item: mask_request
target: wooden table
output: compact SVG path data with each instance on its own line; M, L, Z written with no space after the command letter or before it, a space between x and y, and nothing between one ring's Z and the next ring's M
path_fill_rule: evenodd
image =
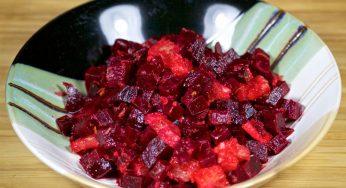
M81 186L62 176L50 169L32 155L29 151L20 141L14 132L7 116L4 99L5 95L4 86L8 69L16 54L24 43L28 40L30 36L51 19L69 9L85 2L84 0L0 0L0 95L1 99L0 118L0 187L47 187L51 188L55 187L74 188ZM309 154L302 160L282 173L264 187L346 187L346 99L344 98L337 118L332 128L322 142ZM346 84L346 24L345 20L346 16L346 0L268 0L269 2L290 12L308 24L312 29L316 31L329 46L337 59L344 83L343 87L345 90Z

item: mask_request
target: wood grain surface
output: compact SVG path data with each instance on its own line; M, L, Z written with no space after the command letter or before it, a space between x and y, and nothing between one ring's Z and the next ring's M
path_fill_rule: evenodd
M30 152L20 141L13 130L9 121L6 110L4 85L9 67L15 56L24 43L28 40L30 36L46 23L58 15L72 8L87 1L84 0L0 0L0 106L0 187L47 187L52 188L56 187L73 188L82 187L82 186L58 174L46 166L36 158ZM340 110L332 128L320 144L309 154L303 159L290 168L281 173L264 187L346 187L346 99L343 98ZM286 10L305 22L311 28L318 33L325 42L329 45L337 60L343 80L343 94L345 93L346 81L346 0L267 0L271 3Z

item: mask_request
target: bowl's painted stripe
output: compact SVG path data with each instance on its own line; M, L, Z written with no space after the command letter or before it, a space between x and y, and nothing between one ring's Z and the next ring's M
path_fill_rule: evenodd
M9 102L8 105L9 105L20 110L30 116L34 119L41 123L43 126L52 131L58 134L62 134L59 130L53 127L35 115L24 108L12 102Z
M333 64L331 63L329 63L318 76L309 86L304 92L301 97L299 101L300 104L307 96L318 83L320 83L320 82L323 78L329 71L333 70Z
M276 68L276 67L283 58L292 47L303 37L308 29L306 26L299 26L297 30L292 36L285 46L281 51L279 55L274 61L271 66L272 69Z
M247 51L251 52L255 50L256 47L267 35L282 19L285 15L286 13L282 10L277 10L266 24L265 26L257 36L253 42L249 46Z
M50 102L44 99L36 94L21 86L17 85L13 83L12 83L7 84L11 87L12 87L19 90L35 99L39 102L52 109L59 112L66 113L68 112L65 109L53 104Z

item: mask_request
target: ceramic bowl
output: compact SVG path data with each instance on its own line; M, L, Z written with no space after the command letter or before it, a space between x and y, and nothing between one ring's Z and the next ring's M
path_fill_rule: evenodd
M7 79L6 98L8 113L14 129L19 137L32 153L48 166L59 173L82 184L93 187L117 187L113 179L94 180L85 174L78 162L79 156L70 152L68 138L56 133L55 119L64 114L53 107L63 107L63 99L54 93L60 91L63 81L70 82L84 92L83 72L90 66L102 63L109 54L103 46L112 44L116 38L122 38L140 42L150 37L179 31L182 27L186 27L204 35L211 46L218 40L224 49L233 48L241 54L256 47L260 47L270 54L274 71L282 75L292 87L288 97L297 100L305 106L303 118L291 125L296 130L288 139L292 142L282 153L270 159L265 168L255 177L232 187L244 187L259 186L268 181L281 171L295 163L310 151L323 137L328 131L334 120L339 107L341 95L341 81L338 68L333 56L328 48L317 35L300 21L288 13L264 2L249 0L237 0L225 1L219 0L211 2L190 0L186 1L171 1L157 0L135 1L123 1L105 0L103 1L93 1L67 12L53 20L37 32L24 46L19 52L12 65Z

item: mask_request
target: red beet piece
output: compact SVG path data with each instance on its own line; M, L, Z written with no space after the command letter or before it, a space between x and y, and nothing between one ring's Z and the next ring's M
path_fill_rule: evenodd
M182 79L176 76L170 71L166 71L163 75L161 81L160 79L159 88L159 92L161 96L171 96L176 97L180 95L181 93L182 87L181 89L182 83Z
M113 170L112 169L110 162L109 162L103 158L99 152L96 149L92 151L81 156L80 163L88 175L89 175L94 178L98 179L103 177Z
M119 86L121 87L127 84L130 74L132 66L131 62L127 60L122 60L122 61L115 63L111 63L107 68L106 76L107 84L108 87L115 87Z
M88 118L89 117L81 117L81 118L74 120L77 122L72 126L71 140L75 140L76 139L85 137L90 135L94 133L93 127L92 127Z
M262 74L267 75L271 73L270 64L270 58L268 54L262 50L258 48L256 48L254 54L254 61L252 61L252 65L251 63L252 68Z
M206 48L205 45L205 40L203 39L197 39L188 47L188 51L195 61L199 63L203 62L205 58L205 53L204 53Z
M163 113L169 117L170 118L174 120L178 119L183 116L183 115L185 111L184 108L176 101L170 100L167 102L168 103L163 105Z
M106 149L108 149L116 147L118 143L116 141L114 138L115 135L118 130L119 132L119 128L116 126L112 126L114 127L110 127L103 129L101 129L97 130L96 136L101 148Z
M149 170L161 157L163 157L168 153L169 149L169 148L160 138L156 137L150 141L146 148L141 155L141 157L144 163Z
M121 187L124 188L140 188L144 187L144 181L143 177L139 176L137 176L125 174L122 178L121 181Z
M144 127L144 114L139 110L135 108L133 108L130 113L127 120L128 124L130 124L130 125L139 129L143 129Z
M255 157L251 157L250 160L247 161L243 164L236 170L231 172L230 177L232 183L238 183L244 181L253 177L258 174L261 170L262 169L262 165L260 161Z
M80 138L71 142L70 147L73 152L77 153L81 151L83 151L89 149L97 148L99 145L99 143L96 138L96 135L92 135L82 138Z
M149 126L147 126L144 130L140 135L140 136L139 140L141 145L146 147L149 142L154 138L157 136L154 130Z
M175 148L176 144L179 142L180 138L180 132L179 128L170 121L161 113L153 113L145 115L145 122L157 133L158 137L162 140L169 146L173 148Z
M257 112L255 108L249 103L246 103L241 105L241 109L240 110L242 115L245 115L245 118L248 119L249 119L254 116Z
M169 166L168 162L161 160L160 160L156 162L154 166L150 171L149 173L152 178L157 181L162 181L166 176L168 169L169 171L170 164Z
M229 183L224 172L220 166L216 165L213 166L208 168L203 168L199 170L196 171L193 175L194 179L196 182L198 187L201 188L220 187L224 187L229 186Z
M92 66L85 72L85 77L84 75L86 87L88 94L88 96L95 96L99 90L102 86L103 79L105 78L106 71L107 67L105 66L100 66L96 67Z
M231 117L230 113L226 110L222 111L215 110L211 110L210 112L209 110L209 114L208 118L209 116L208 120L209 118L209 123L213 125L218 125L231 124Z
M207 100L202 96L198 96L200 97L196 97L187 107L192 116L205 112L208 110L208 105L209 107Z
M211 149L210 147L210 149L206 149L205 151L199 153L197 158L198 158L199 165L203 168L210 167L216 165L217 165L217 156Z
M271 153L275 155L281 152L289 143L289 142L285 137L285 136L279 134L279 135L276 136L269 142L268 147L269 148Z
M285 127L281 129L282 134L287 138L289 136L294 132L294 129L293 128Z
M132 101L132 104L140 110L145 114L149 112L151 108L150 100L153 93L152 91L140 90L140 94Z
M156 90L155 89L161 78L164 71L163 63L161 58L159 57L155 57L148 61L148 62L141 65L138 70L136 76L136 85L150 91Z
M70 136L72 131L72 128L74 124L74 120L68 115L63 115L65 116L60 117L57 119L56 120L57 126L58 124L59 129L63 135L68 136Z
M135 160L137 155L134 150L124 147L120 147L122 148L117 148L117 150L114 154L116 158L117 156L116 165L117 167L120 172L123 173L127 172L128 166Z
M285 100L283 104L283 106L285 110L285 114L287 118L288 119L292 121L297 120L300 118L303 112L303 106L297 102L293 100Z
M114 120L113 122L111 111L108 109L98 110L95 114L93 114L91 118L96 122L98 127L104 127L109 126L109 125L114 123Z
M114 44L112 48L113 56L117 57L118 56L128 56L135 53L136 51L141 50L144 46L135 42L130 41L123 39L117 39Z
M72 84L64 82L63 84L66 88L67 90L66 92L67 94L64 99L65 99L65 109L70 112L74 112L77 111L84 106L85 102L85 98Z
M268 111L262 111L263 117L263 122L266 129L268 131L273 135L282 134L281 132L281 128L284 127L285 127L285 120L281 112L270 111L266 110Z
M133 102L136 97L137 97L139 90L139 88L137 87L130 86L126 86L118 93L117 98L118 100L129 103Z
M175 149L171 158L171 161L173 161L176 163L182 163L187 162L191 160L197 148L197 146L195 142L192 139L188 138L182 138L178 144L177 144Z
M217 126L214 131L211 134L210 133L211 137L216 145L223 141L228 140L230 138L231 134L228 128L224 126Z
M266 163L268 160L268 150L267 145L264 144L260 142L254 140L251 140L247 141L246 145L250 151L252 155L253 155L258 158L261 162L262 163Z
M277 105L277 104L281 98L282 99L289 91L289 87L288 84L284 81L280 81L272 91L271 91L266 100L266 104L267 103L274 106Z

